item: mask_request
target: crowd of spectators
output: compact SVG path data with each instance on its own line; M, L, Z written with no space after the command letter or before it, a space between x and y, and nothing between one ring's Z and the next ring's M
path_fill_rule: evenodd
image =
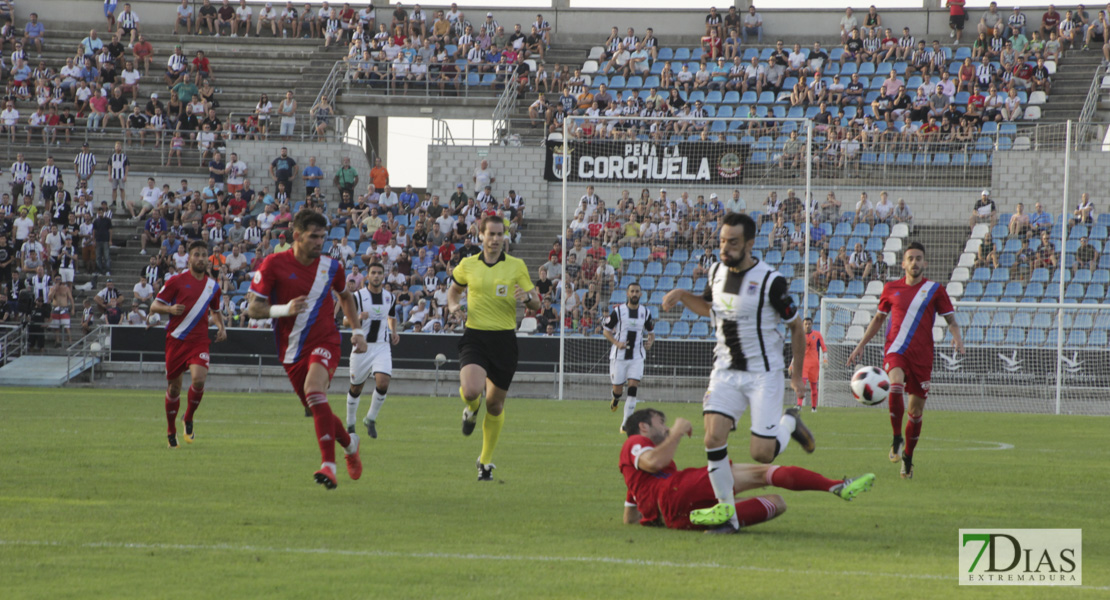
M524 61L542 62L551 41L551 25L541 14L537 14L534 22L527 26L516 23L509 32L488 11L484 20L474 25L454 3L449 11L439 9L429 16L417 3L410 11L398 2L389 22L378 20L375 9L371 5L356 14L347 4L337 18L319 19L326 11L334 12L325 2L317 13L320 23L319 32L325 39L325 46L347 44L348 78L373 86L406 92L413 86L423 89L438 88L440 92L457 93L470 75L474 75L495 88L505 85L509 79L519 76L527 80L530 69Z
M250 275L268 254L290 248L292 216L300 209L315 210L327 218L330 230L326 251L346 266L350 286L362 286L367 264L380 261L386 269L387 285L398 298L399 317L407 331L456 331L461 325L446 313L445 295L451 272L461 259L480 251L477 224L484 215L497 214L505 219L510 243L518 239L525 220L525 198L499 181L494 169L483 159L469 182L459 183L448 199L430 192L420 195L409 185L392 187L388 171L378 158L365 183L346 158L335 173L327 173L311 155L302 163L285 148L267 165L249 165L233 153L225 159L218 151L206 163L210 176L202 182L183 179L174 183L148 178L136 199L121 193L127 181L126 157L120 144L107 164L114 197L95 200L85 184L70 194L51 159L38 173L41 190L37 195L31 168L20 155L11 172L15 175L0 200L0 283L5 298L3 319L29 321L40 302L62 325L63 316L80 312L73 304L74 278L83 273L94 277L78 289L97 293L84 312L81 324L86 331L98 323L143 325L152 294L171 276L187 268L186 246L193 240L205 240L210 250L211 273L223 290L222 310L229 324L268 328L269 322L251 322L243 316ZM138 250L130 243L124 250L150 257L132 296L122 295L111 279L111 249L122 245L141 227ZM122 243L112 220L118 210L129 227ZM85 183L96 174L95 166L81 179ZM304 187L292 187L298 174ZM73 168L80 168L80 154Z

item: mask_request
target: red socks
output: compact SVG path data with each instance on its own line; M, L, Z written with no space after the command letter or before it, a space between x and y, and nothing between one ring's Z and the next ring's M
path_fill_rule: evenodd
M331 410L325 393L313 393L307 395L306 402L312 412L318 443L321 451L322 463L335 463L335 443L339 444L345 448L351 443L351 439L342 422Z
M818 383L814 382L810 382L811 394L811 407L815 409L818 404Z
M828 491L837 484L842 483L842 480L831 480L817 473L795 466L776 466L768 468L766 480L769 485L793 491Z
M757 497L744 500L735 504L736 516L739 522L739 527L745 527L768 521L774 518L777 513L777 509L774 503L762 497Z
M902 421L904 413L904 403L903 399L904 391L904 384L896 384L892 383L890 387L889 402L890 418L893 430L893 435L898 436L902 434Z
M184 422L189 423L193 422L193 417L202 399L204 391L203 389L197 390L192 384L188 390L187 399L187 407L183 419Z
M922 425L922 415L915 417L911 415L906 425L905 432L905 447L904 451L905 455L912 457L914 449L919 438Z
M167 431L168 435L176 435L176 417L178 413L180 402L180 397L170 397L168 391L165 397L165 409L168 426Z

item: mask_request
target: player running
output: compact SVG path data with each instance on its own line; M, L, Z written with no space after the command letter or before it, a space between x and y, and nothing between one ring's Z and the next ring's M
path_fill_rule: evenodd
M734 513L734 479L728 456L728 435L747 408L751 406L751 457L761 463L769 463L786 448L792 436L810 454L815 448L814 437L802 422L796 406L783 413L784 338L776 328L781 321L791 331L793 362L804 365L805 344L802 323L784 277L767 264L751 256L756 234L755 222L745 213L729 213L720 222L720 262L711 265L705 292L700 296L683 289L672 290L664 297L662 308L668 311L680 302L697 314L714 318L717 342L714 351L714 366L703 402L708 476L718 500L717 506L701 512ZM714 532L735 534L740 528L735 514ZM802 391L802 373L796 369L791 375L791 385L796 394Z
M486 399L486 414L483 421L483 446L477 462L478 481L492 481L492 457L504 420L503 405L517 367L516 306L518 301L534 311L539 311L541 304L538 295L531 293L534 287L525 264L521 259L509 256L503 249L505 237L505 224L501 216L487 215L479 223L483 251L461 261L452 274L452 284L448 291L448 311L460 317L462 293L467 290L467 308L464 333L458 344L460 367L460 396L466 405L462 421L462 433L468 437L474 430L483 391Z
M643 376L645 355L654 343L654 321L649 310L639 304L642 293L639 283L631 283L627 289L627 302L614 307L603 327L602 333L612 345L609 355L612 392L611 411L617 411L625 384L628 384L628 397L626 401L621 426L621 432L628 418L636 409L638 388Z
M847 365L851 366L860 358L866 345L881 329L889 313L892 325L887 329L884 350L883 366L891 381L889 396L890 417L894 439L888 456L892 463L901 460L901 478L908 479L913 478L913 454L920 435L923 411L930 385L931 372L934 360L933 329L935 315L940 314L947 321L956 353L963 353L964 348L960 329L955 319L954 308L944 287L923 277L926 262L924 246L918 242L911 242L907 248L901 261L906 277L885 284L876 313L859 343L848 358ZM901 428L904 408L903 394L910 393L909 416L903 439Z
M352 349L350 360L350 386L347 398L347 431L354 434L360 397L364 384L372 374L374 378L375 387L370 408L363 422L371 439L377 439L376 423L377 417L387 395L392 369L391 344L396 345L399 339L394 295L382 287L385 277L383 264L375 261L369 265L365 287L353 293L355 306L361 320L362 332L367 342L367 351L361 353Z
M333 293L338 294L341 308L352 329L351 342L355 353L365 353L367 349L365 336L351 293L345 289L344 269L341 263L321 253L327 233L327 222L323 215L302 209L293 219L293 244L292 249L267 256L255 274L250 287L251 298L247 311L248 317L256 319L274 318L278 353L293 387L304 406L311 410L323 465L314 475L315 482L330 490L336 488L335 443L344 448L349 476L355 481L362 475L362 465L359 456L359 436L348 432L328 404L327 390L339 361L341 337L335 323Z
M818 403L818 388L820 368L827 365L827 347L821 334L812 328L813 318L806 317L803 322L806 345L806 351L802 370L803 388L797 392L797 407L803 408L805 398L805 384L808 383L811 395L811 412L816 412ZM794 368L794 364L792 360L789 369L792 374Z
M189 371L191 384L187 394L187 407L183 418L185 443L194 443L194 417L203 396L210 361L208 327L210 317L217 327L216 343L226 340L226 330L220 308L221 290L218 283L206 274L209 265L207 244L203 241L194 241L187 248L187 270L171 277L166 281L150 306L150 315L167 315L165 356L167 387L165 398L165 411L168 425L167 434L169 448L177 448L176 417L179 410L183 373Z
M673 459L681 438L693 434L690 421L677 417L673 427L668 429L664 413L651 409L643 409L632 414L626 422L628 438L621 449L620 468L627 487L624 515L624 524L661 525L675 529L692 529L716 526L725 521L724 514L735 516L742 527L768 521L783 513L787 509L783 498L776 494L762 495L736 502L733 510L711 519L712 513L699 515L699 510L714 506L718 502L708 471L700 468L677 469ZM826 491L849 501L872 486L876 475L869 473L853 479L831 480L819 474L799 467L744 464L731 464L734 494L770 485L794 491Z

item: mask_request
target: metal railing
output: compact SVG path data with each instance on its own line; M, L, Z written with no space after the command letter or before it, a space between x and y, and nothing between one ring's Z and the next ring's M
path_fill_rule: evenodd
M493 119L494 135L496 139L509 140L512 136L512 117L517 105L521 86L519 77L511 77L503 92L499 98L493 112Z
M429 97L457 97L492 98L497 94L501 94L511 81L518 79L515 75L516 71L506 69L490 71L482 70L470 65L461 68L455 67L446 72L448 79L443 79L444 70L438 65L429 65L428 73L425 79L418 81L407 81L397 77L391 64L386 73L374 77L360 78L357 65L364 61L343 59L337 62L333 70L342 68L343 73L344 93L353 93L366 96L382 96L407 95Z
M1094 122L1096 113L1102 94L1102 79L1107 73L1107 64L1101 64L1095 71L1089 90L1077 122L1077 133L1076 140L1077 148L1083 149L1090 143L1097 143L1101 146L1100 126Z
M16 325L0 327L0 367L25 354L27 350L28 341L28 337L26 328Z
M88 365L90 370L90 382L95 379L95 363L93 359L102 358L106 351L110 351L109 340L110 326L99 325L66 349L66 382L70 381L74 361L78 360L82 364Z

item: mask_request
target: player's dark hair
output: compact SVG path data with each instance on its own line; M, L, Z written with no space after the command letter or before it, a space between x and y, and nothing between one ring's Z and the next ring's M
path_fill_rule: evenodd
M804 321L808 321L812 322L813 320L813 318L811 317L806 317L803 319L803 323Z
M743 227L743 232L745 241L750 241L755 239L756 235L756 225L754 220L748 215L744 213L734 212L726 214L721 221L722 225L733 226L739 226Z
M201 240L197 240L190 243L187 247L187 254L191 254L194 249L202 249L208 252L208 247L207 243Z
M484 234L488 225L492 223L499 223L503 225L504 221L502 217L498 215L485 215L481 220L479 226L479 232Z
M627 287L628 290L631 290L632 287L642 288L639 282L631 282Z
M373 261L367 267L367 274L371 270L375 268L380 268L383 272L385 271L384 266L381 262Z
M925 247L921 242L915 241L908 244L905 251L914 250L918 250L925 254Z
M627 435L630 436L639 434L639 425L642 423L649 423L656 414L665 420L665 415L660 411L649 408L638 410L631 414L625 422L624 429Z
M297 231L306 231L311 227L327 228L327 220L323 215L307 208L303 208L294 216L293 223L293 228Z

